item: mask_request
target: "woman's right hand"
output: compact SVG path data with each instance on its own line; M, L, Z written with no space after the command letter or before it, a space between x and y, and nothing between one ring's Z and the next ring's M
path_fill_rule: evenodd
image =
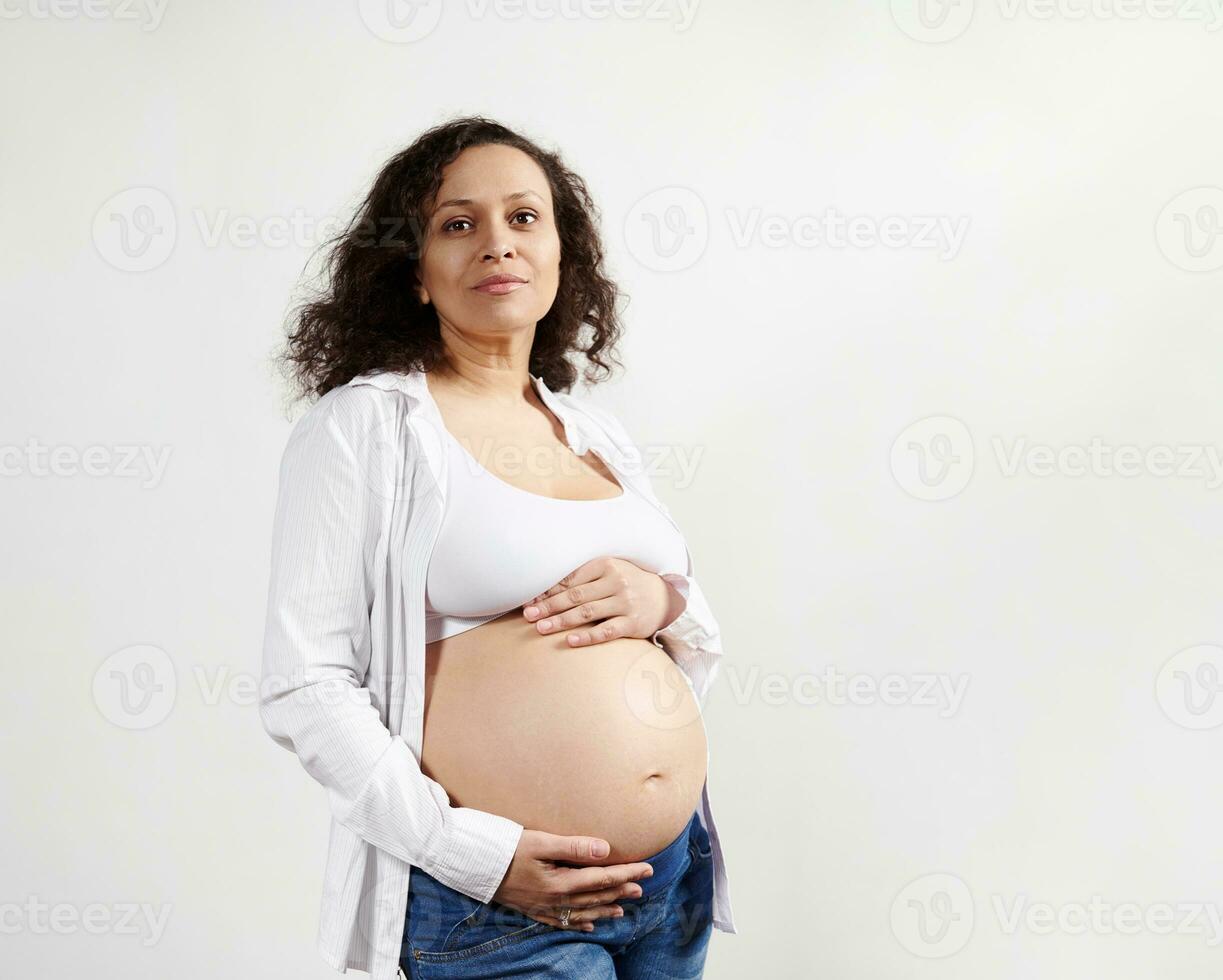
M618 899L640 897L641 889L635 882L654 873L652 867L646 862L600 866L601 857L592 850L601 847L603 857L608 853L608 843L603 839L580 836L563 836L524 828L515 855L493 899L538 921L559 927L592 932L594 919L623 916L623 909L613 903ZM572 909L568 927L562 926L558 917L564 906Z

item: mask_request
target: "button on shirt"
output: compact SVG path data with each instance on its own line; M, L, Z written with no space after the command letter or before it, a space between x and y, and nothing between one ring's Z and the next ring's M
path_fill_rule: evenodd
M261 724L276 743L295 753L304 769L325 788L331 816L317 948L326 962L342 972L357 968L380 980L396 978L412 866L419 867L444 884L481 902L489 902L505 876L524 828L513 820L474 808L452 806L444 788L420 770L424 712L425 618L424 586L430 555L444 516L447 470L443 421L421 372L369 372L327 392L294 424L281 460L273 529L260 704ZM540 377L529 377L545 406L563 423L567 445L578 456L592 449L621 481L675 523L654 492L637 448L613 414L576 395L550 392ZM722 657L719 627L693 574L690 552L686 574L663 575L687 601L683 613L651 639L679 666L702 710ZM735 933L724 858L711 807L707 775L698 811L712 843L714 863L714 927Z

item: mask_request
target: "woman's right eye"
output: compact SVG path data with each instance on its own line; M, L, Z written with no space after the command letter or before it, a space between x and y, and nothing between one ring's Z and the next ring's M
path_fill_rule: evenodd
M471 223L464 219L455 219L443 225L442 228L443 231L447 231L451 229L453 225L463 223Z

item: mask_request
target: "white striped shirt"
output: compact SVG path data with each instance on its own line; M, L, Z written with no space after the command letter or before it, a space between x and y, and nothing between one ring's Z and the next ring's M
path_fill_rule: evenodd
M429 558L444 515L447 461L441 416L420 372L369 372L327 392L295 423L282 456L273 531L260 709L263 727L278 744L294 752L307 772L325 788L332 814L317 949L333 968L366 970L376 980L396 978L411 867L417 866L447 886L480 901L491 901L516 851L523 826L500 815L451 805L444 787L421 772L425 647L424 587ZM615 415L576 395L551 392L539 377L530 377L546 407L563 423L568 447L580 456L592 447L628 489L640 493L670 519L671 515L655 494L639 453ZM679 665L702 709L722 656L719 629L693 573L690 553L687 575L664 575L687 600L684 611L652 640ZM714 927L735 933L724 861L710 803L708 775L698 811L714 848Z

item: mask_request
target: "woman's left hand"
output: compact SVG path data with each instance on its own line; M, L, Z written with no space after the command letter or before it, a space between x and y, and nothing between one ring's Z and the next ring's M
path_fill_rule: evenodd
M567 640L569 646L590 645L621 637L650 638L658 630L669 624L683 611L685 600L665 579L622 558L600 557L584 563L552 587L523 605L525 619L535 623L538 632L550 635L569 629Z

